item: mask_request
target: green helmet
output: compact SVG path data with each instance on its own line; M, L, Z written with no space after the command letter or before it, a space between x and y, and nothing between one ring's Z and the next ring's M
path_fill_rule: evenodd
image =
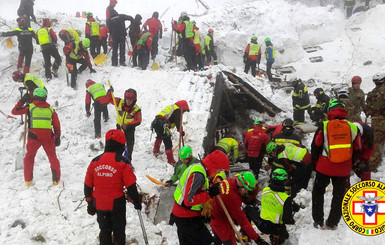
M92 17L93 17L93 16L92 12L87 12L86 15L87 18Z
M187 159L191 157L192 155L192 151L191 147L187 146L184 146L180 149L179 154L180 159Z
M257 36L255 35L254 34L251 38L251 40L257 40Z
M268 42L271 41L271 38L267 37L264 39L264 42Z
M345 108L345 104L340 101L336 99L334 99L330 101L328 108L328 112L336 108L342 107L340 108Z
M266 151L269 155L275 148L276 150L277 144L275 142L271 141L271 143L270 141L266 147Z
M36 88L33 92L33 96L36 97L42 98L47 97L47 90L43 88Z
M262 125L262 121L258 119L257 118L254 122L254 125Z
M272 174L272 179L274 179L278 180L283 181L288 179L288 175L286 171L283 169L278 169L280 168L276 169L275 169Z
M242 173L238 175L238 179L242 184L245 189L249 191L252 191L255 187L258 182L256 179L254 174L250 172L242 172Z
M82 41L82 45L87 48L90 46L90 39L86 38L85 37Z

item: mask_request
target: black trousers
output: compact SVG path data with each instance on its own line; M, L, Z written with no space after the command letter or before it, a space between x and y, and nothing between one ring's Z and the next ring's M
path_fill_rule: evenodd
M351 176L342 177L338 177L328 176L317 172L313 189L312 194L312 214L314 222L318 224L323 224L324 218L324 196L326 187L328 186L331 179L333 187L333 194L330 212L326 224L331 227L337 226L341 218L341 207L343 198L345 193L345 189L346 179Z
M271 71L273 63L274 62L267 62L266 66L266 70L269 81L272 81L272 75Z
M305 121L305 110L299 109L293 109L293 117L294 123L304 123Z
M216 50L210 49L212 50L207 50L206 48L206 60L207 62L211 62L212 58L213 60L213 62L216 63L217 61L217 55L215 51Z
M270 240L272 236L272 235L277 236L279 236L279 244L282 244L285 240L289 238L289 235L286 229L286 228L285 224L275 224L267 220L265 220L259 217L256 223L256 224L258 228L261 232L266 234L270 234Z
M258 179L258 174L259 176L260 169L262 165L263 157L265 155L261 154L257 157L248 157L249 163L249 167L253 172L256 178Z
M140 66L142 70L146 70L149 63L149 59L150 53L147 49L142 46L140 50L138 52L139 66Z
M103 112L103 117L105 120L109 118L107 104L108 106L108 103L102 104L101 105L99 101L95 101L94 104L94 124L95 136L101 136L101 115Z
M30 67L33 53L33 49L20 49L19 47L19 54L17 67L18 69L22 68L22 65L25 57L25 61L24 66Z
M188 70L192 70L196 69L194 67L193 58L195 49L194 48L192 43L189 39L185 38L186 39L182 39L183 45L183 53L185 60L187 64L187 68Z
M113 36L112 38L113 42L112 47L112 59L111 57L112 62L112 66L117 66L118 64L118 49L119 51L119 60L120 64L126 63L124 62L126 61L125 54L125 36Z
M246 64L245 62L245 67L244 72L247 74L248 73L250 68L251 68L252 76L255 77L256 75L256 66L257 62L258 61L254 60L247 59Z
M153 37L151 45L152 46L151 57L152 59L156 59L155 58L158 53L158 42L159 38L157 32L154 36L153 34Z
M132 55L133 67L134 67L138 65L138 52L136 48L136 44L139 39L139 37L130 37L131 46L133 50L132 49L133 54Z
M213 241L212 235L204 223L201 217L183 218L175 217L174 215L174 220L177 227L177 232L180 245L210 245Z
M68 61L69 63L73 65L73 68L71 72L70 70L71 76L71 87L75 89L76 89L76 84L78 72L79 73L83 72L86 68L87 68L88 64L85 58L77 59L78 60L70 58ZM81 64L81 65L78 70L77 65L78 63Z
M127 152L127 156L131 162L132 158L132 154L135 142L135 127L127 127L124 131L126 139Z
M60 55L57 49L54 44L46 44L41 46L42 48L42 52L44 60L45 76L45 77L50 79L52 78L51 69L51 57L53 57L54 58L54 62L52 68L56 71L61 64L62 60Z
M90 37L90 52L92 57L94 58L98 55L100 54L100 47L99 40L99 36L94 36Z
M122 245L126 244L125 242L126 234L125 236L126 216L126 202L124 196L114 200L114 206L112 211L101 211L97 210L97 221L99 224L100 231L99 235L100 241L100 245ZM114 236L114 243L112 243L112 232Z
M103 53L106 54L107 54L107 37L102 37L101 41L100 39L99 41L99 45L97 51L99 54L101 51L101 47L103 47Z
M171 135L169 135L165 132L164 125L167 124L168 124L166 120L162 118L158 117L156 117L152 123L152 128L155 130L156 134L156 138L160 138L162 139L165 146L165 149L170 149L172 148L172 144Z

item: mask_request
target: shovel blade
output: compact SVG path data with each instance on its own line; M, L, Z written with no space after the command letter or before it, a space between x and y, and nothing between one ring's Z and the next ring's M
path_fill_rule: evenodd
M7 47L10 48L14 47L14 45L11 38L7 38L6 41Z
M97 64L97 66L107 61L108 60L108 56L106 54L102 53L100 54L94 58L94 62L96 66Z
M155 70L159 70L159 66L157 62L153 62L152 65L152 69Z
M20 170L22 170L24 166L24 153L20 152L16 155L15 164L15 171Z

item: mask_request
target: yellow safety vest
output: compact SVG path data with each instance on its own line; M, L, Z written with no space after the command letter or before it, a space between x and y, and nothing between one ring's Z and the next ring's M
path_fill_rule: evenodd
M36 76L30 73L26 73L28 74L25 74L24 83L25 87L26 85L27 87L26 82L29 80L33 81L37 87L41 88L45 88L45 85L43 81L42 81Z
M220 140L219 140L217 144L215 145L218 147L220 147L225 150L226 154L230 155L228 154L232 153L233 154L233 158L236 159L238 158L239 151L238 148L239 148L238 143L235 139L231 138L224 138Z
M32 103L30 103L29 106L30 116L29 120L30 124L30 128L41 129L52 129L52 117L54 110L52 107L45 108L39 107Z
M121 126L124 125L131 123L133 120L134 122L134 116L140 109L141 108L137 105L135 105L135 109L131 112L130 113L126 111L122 111L122 107L124 103L124 101L125 100L121 99L118 105L118 111L117 124Z
M92 22L87 22L88 26L89 24L90 30L90 36L99 36L100 32L99 33L100 28L99 23L95 21L90 21Z
M275 50L274 46L270 45L269 47L268 45L265 51L265 55L266 61L269 57L268 56L268 49L271 48L272 52L272 57L271 58L275 59Z
M167 107L163 108L161 112L157 114L157 116L161 116L167 119L169 119L174 111L180 108L176 105L174 103L173 105L165 106ZM172 128L176 127L175 126L174 122L170 127Z
M257 55L259 54L259 50L260 48L259 44L252 43L248 44L250 45L249 51L249 55Z
M81 58L82 56L78 54L79 50L79 42L76 42L75 40L75 47L73 51L72 50L69 56L70 58L75 59L77 60Z
M88 87L87 90L91 95L94 100L95 100L100 97L104 96L108 95L107 94L103 85L99 83L94 83L94 84Z
M49 35L49 30L50 32L51 28L44 27L40 29L39 29L37 33L39 44L42 45L50 43L52 43L52 39L50 33Z
M194 37L193 28L194 27L192 23L193 22L185 21L184 20L185 26L185 36L186 38L190 38Z
M284 203L289 196L289 195L284 192L276 192L271 190L270 187L265 187L263 190L262 194L261 203L261 212L260 216L262 219L270 221L275 224L282 224L283 222L282 220Z
M71 28L65 28L64 30L68 31L75 41L76 42L80 42L80 38L78 33L75 29Z

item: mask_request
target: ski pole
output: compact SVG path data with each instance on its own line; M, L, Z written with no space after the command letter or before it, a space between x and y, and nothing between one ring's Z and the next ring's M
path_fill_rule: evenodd
M141 216L141 211L139 210L137 210L139 218L141 225L141 227L143 235L144 240L146 245L150 244L148 242L147 236L143 222L142 215Z

